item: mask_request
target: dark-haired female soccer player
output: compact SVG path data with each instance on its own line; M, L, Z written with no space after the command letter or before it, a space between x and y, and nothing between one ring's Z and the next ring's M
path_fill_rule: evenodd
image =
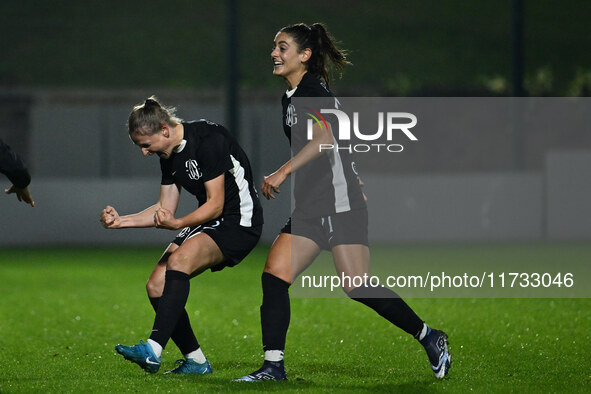
M148 372L155 373L160 368L162 351L171 337L186 358L177 361L179 365L170 372L177 374L203 374L211 372L211 366L205 357L193 332L185 307L189 292L189 279L209 269L214 272L237 264L256 246L261 234L263 221L262 210L254 187L248 158L235 140L223 126L204 120L185 122L175 116L173 108L165 108L152 96L142 104L134 107L128 119L128 134L145 156L157 154L160 158L162 176L159 201L141 212L121 217L112 206L107 206L100 215L100 220L105 228L154 227L180 231L156 265L146 285L150 301L156 312L152 333L147 342L132 346L116 345L116 351ZM174 218L182 187L195 196L200 204L196 210L183 217Z
M329 88L328 60L339 70L350 64L321 23L310 24L295 24L283 28L276 34L272 51L273 73L287 81L288 89L282 98L284 131L292 147L293 158L264 180L261 191L267 199L274 198L280 186L291 173L295 175L294 192L295 206L291 217L274 242L268 256L262 277L263 299L261 309L262 340L265 357L262 368L237 380L241 381L286 380L283 357L287 331L290 320L289 288L297 276L312 263L322 249L331 251L337 271L350 277L359 276L369 272L369 256L367 232L367 208L349 152L345 150L319 152L319 144L333 144L333 136L315 126L311 142L301 136L306 133L294 133L295 128L305 123L305 109L293 106L292 97L325 97L338 107L338 102ZM343 287L349 297L370 307L383 317L416 338L426 349L435 377L442 378L447 374L451 361L445 332L429 328L398 295L385 287L371 287L366 285L359 287Z

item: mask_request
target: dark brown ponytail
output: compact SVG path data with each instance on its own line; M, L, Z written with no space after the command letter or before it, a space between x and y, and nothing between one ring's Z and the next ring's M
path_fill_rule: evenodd
M314 23L310 26L301 23L283 27L280 31L289 34L297 44L300 51L308 48L313 52L307 63L307 71L321 79L328 87L330 80L330 72L328 61L329 59L333 66L339 72L339 78L342 76L345 66L352 65L346 58L347 52L338 48L333 37L328 32L325 26L320 23Z

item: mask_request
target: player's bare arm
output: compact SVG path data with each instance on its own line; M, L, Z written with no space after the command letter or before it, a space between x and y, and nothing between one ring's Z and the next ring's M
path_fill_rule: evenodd
M264 196L268 199L277 197L272 193L280 193L279 187L287 178L291 173L296 171L309 162L321 155L326 153L326 151L321 152L319 148L322 144L333 144L332 130L329 122L328 127L328 132L323 130L316 124L313 127L313 138L291 159L271 175L265 177L261 189Z
M157 209L153 218L156 227L161 228L175 230L185 227L192 226L196 226L211 220L215 219L221 215L224 207L225 189L225 174L221 175L211 180L204 183L207 196L207 201L193 212L181 218L175 218L173 213L164 207Z
M101 213L100 220L103 226L108 229L131 228L139 228L152 227L156 226L154 216L158 210L162 208L174 214L178 205L180 194L180 186L173 184L169 185L161 185L160 192L160 198L158 202L138 213L124 216L120 216L112 206L107 206Z

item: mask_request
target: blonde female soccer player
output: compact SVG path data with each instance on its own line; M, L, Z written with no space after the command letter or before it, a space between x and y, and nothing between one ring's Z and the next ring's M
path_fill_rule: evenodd
M191 327L185 307L189 292L189 279L207 270L216 271L238 264L255 246L260 238L263 222L262 210L252 180L252 174L248 158L236 141L223 126L204 120L185 122L174 115L174 109L164 107L153 97L134 107L128 119L128 134L145 156L159 155L162 176L159 202L138 213L121 217L113 207L107 206L100 215L100 220L105 228L153 227L180 231L161 257L149 278L147 285L148 296L156 312L152 333L147 342L132 346L116 345L116 351L148 372L155 373L160 369L162 351L171 337L185 356L171 372L177 374L202 374L211 372L211 367L204 355ZM182 188L197 197L199 208L180 218L174 217Z

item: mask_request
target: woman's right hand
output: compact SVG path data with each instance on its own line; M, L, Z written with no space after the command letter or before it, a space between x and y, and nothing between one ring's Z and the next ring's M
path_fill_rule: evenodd
M270 199L270 198L274 199L277 197L272 193L280 193L279 186L284 182L287 177L282 168L272 174L268 176L265 176L261 188L262 193L265 198Z
M32 198L28 189L28 187L22 188L20 188L14 185L12 185L9 189L5 189L5 193L7 194L11 194L15 193L17 195L18 201L23 201L30 205L31 205L33 208L35 204Z
M110 229L119 228L121 221L120 217L116 210L112 206L108 206L102 210L100 217L100 221L105 228Z

